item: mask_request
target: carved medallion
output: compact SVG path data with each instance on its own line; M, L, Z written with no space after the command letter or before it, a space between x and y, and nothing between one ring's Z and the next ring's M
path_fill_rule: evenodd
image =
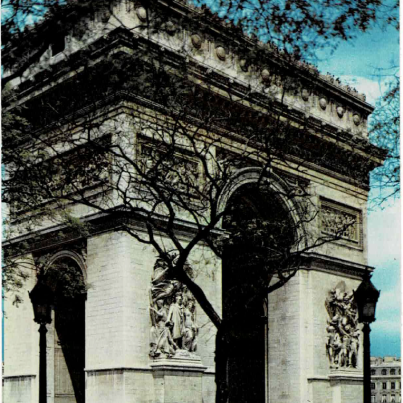
M354 114L353 117L353 121L356 126L357 126L361 123L361 119L360 115L356 114Z
M326 353L330 363L330 367L334 369L343 368L357 368L360 331L358 323L358 316L357 309L352 291L346 292L346 284L342 281L337 284L335 288L329 291L328 296L325 302L325 306L329 316L326 328L327 332Z
M337 113L340 118L342 118L344 114L344 108L342 106L338 106L336 109Z
M171 21L168 21L165 28L167 33L172 36L174 35L177 29L176 25Z
M223 61L225 61L226 57L226 52L224 48L225 47L220 46L216 48L216 54L219 59Z
M320 97L319 104L321 108L321 109L325 110L327 106L327 102L326 98L322 97L321 99Z
M247 60L246 59L242 59L239 64L242 71L247 72L249 68L249 64Z
M263 69L261 73L262 79L264 82L268 82L270 79L270 73L268 69Z
M147 12L145 8L143 7L138 7L136 11L137 17L143 22L147 21Z
M303 100L306 101L308 101L309 97L309 90L307 89L302 89L301 95Z
M195 34L191 36L191 40L192 44L196 49L200 49L200 48L202 44L202 40L200 36L196 34Z

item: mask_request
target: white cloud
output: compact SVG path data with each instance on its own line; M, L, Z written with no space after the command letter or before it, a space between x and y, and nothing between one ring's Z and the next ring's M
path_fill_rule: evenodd
M371 105L375 106L377 100L384 94L388 87L388 82L390 81L390 77L379 77L372 79L365 77L347 75L343 75L339 77L341 81L357 89L358 93L364 93L366 96L366 102L370 103Z

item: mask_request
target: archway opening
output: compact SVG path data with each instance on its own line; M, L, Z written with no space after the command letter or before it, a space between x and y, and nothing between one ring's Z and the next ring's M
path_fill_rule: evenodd
M86 289L83 273L76 261L68 257L61 257L51 264L46 273L46 282L52 289L54 293L54 309L53 326L49 327L50 338L49 349L52 353L51 364L48 372L53 375L52 379L54 403L85 403L85 311Z
M232 196L227 204L228 214L224 217L223 227L230 232L230 240L224 250L222 276L223 308L223 318L229 324L227 378L230 403L262 403L267 401L268 378L267 323L267 289L273 276L276 276L276 267L284 256L291 250L295 237L295 228L289 212L279 196L268 185L248 184L239 188Z

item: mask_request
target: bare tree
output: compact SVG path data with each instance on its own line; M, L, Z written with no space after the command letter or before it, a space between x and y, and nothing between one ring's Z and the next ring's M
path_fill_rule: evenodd
M153 247L168 269L169 276L185 284L216 328L216 367L217 403L227 402L229 393L226 375L231 334L239 319L254 304L263 302L269 293L281 287L294 276L304 261L304 254L326 243L340 239L357 222L344 220L333 234L317 233L318 208L298 174L304 173L308 164L327 165L333 160L329 156L337 152L346 164L332 168L343 173L353 169L355 177L366 177L367 169L355 153L355 147L343 149L336 143L312 136L310 120L286 108L285 97L300 90L302 81L315 79L319 73L311 66L300 63L298 52L307 50L305 29L312 30L323 39L338 36L346 39L352 24L358 23L364 30L375 17L376 3L369 2L367 8L355 7L346 14L335 15L330 32L325 8L313 19L311 6L300 2L282 6L270 3L222 2L220 6L230 19L239 19L241 26L250 27L275 43L268 52L277 61L264 79L267 90L263 99L254 87L240 87L227 78L218 92L218 73L205 69L201 81L195 64L185 58L173 60L167 52L131 34L134 29L117 28L92 46L110 49L117 42L131 48L130 55L111 51L99 62L88 47L65 59L64 66L74 78L61 83L57 91L46 91L39 97L22 101L24 83L6 95L3 125L4 200L9 206L12 229L22 234L55 221L66 225L60 237L74 236L79 240L98 230L96 220L79 220L78 206L87 210L82 216L101 214L120 222L120 228L142 243ZM224 320L207 298L203 289L186 271L187 262L192 252L202 242L219 258L230 257L234 250L243 250L242 265L255 273L254 281L242 286L242 305L229 306ZM10 48L5 57L7 73L4 83L11 83L39 58L49 43L45 38L51 32L60 32L60 22L67 23L62 27L74 27L74 18L89 9L68 7L49 19L53 23L40 25L33 34L23 33L20 39L26 46L39 41L32 54L21 57L22 50ZM15 259L31 248L35 239L31 238L25 244L9 242L6 271L12 277ZM241 170L248 170L257 178L246 194L239 191L226 200ZM248 54L252 63L262 58L263 50ZM20 17L16 2L9 22ZM206 11L199 19L218 20ZM241 292L241 283L231 285L234 292ZM152 29L168 29L159 21ZM179 235L184 229L188 235L185 242ZM259 3L258 18L252 12ZM43 78L52 77L53 72L45 73Z

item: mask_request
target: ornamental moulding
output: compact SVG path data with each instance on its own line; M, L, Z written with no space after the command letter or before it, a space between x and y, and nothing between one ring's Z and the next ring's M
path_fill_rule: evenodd
M343 85L340 80L328 74L324 75L320 74L316 67L305 62L294 59L288 62L295 64L302 72L316 75L318 79L331 84L335 87L364 102L365 102L365 95L359 93L354 89L347 85ZM280 58L284 57L284 53L271 44L259 41L255 38L251 38L240 30L238 35L245 38L248 44L266 51L271 58L274 56ZM209 12L205 9L200 9L196 7L189 6L193 13L199 13L210 14L207 23L210 22L209 26L216 25L220 26L224 29L228 28L227 24L216 14ZM220 38L214 52L216 56L220 61L225 62L229 53L225 46L222 43L223 38ZM192 45L196 49L200 49L203 41L201 37L197 34L190 35ZM165 28L169 35L174 36L178 31L178 27L172 21L168 21ZM144 22L147 20L147 10L143 7L138 7L136 10L138 18ZM241 71L248 72L250 64L249 61L240 58L238 62ZM270 80L270 72L263 68L260 73L262 82L264 83ZM309 91L301 88L301 97L306 103L312 95ZM346 106L342 106L340 110L336 108L338 116L342 118L346 110ZM319 103L322 110L326 109L327 100L324 105L321 99ZM260 69L258 67L255 70L257 73ZM179 5L182 2L174 2ZM211 44L214 45L214 38Z

